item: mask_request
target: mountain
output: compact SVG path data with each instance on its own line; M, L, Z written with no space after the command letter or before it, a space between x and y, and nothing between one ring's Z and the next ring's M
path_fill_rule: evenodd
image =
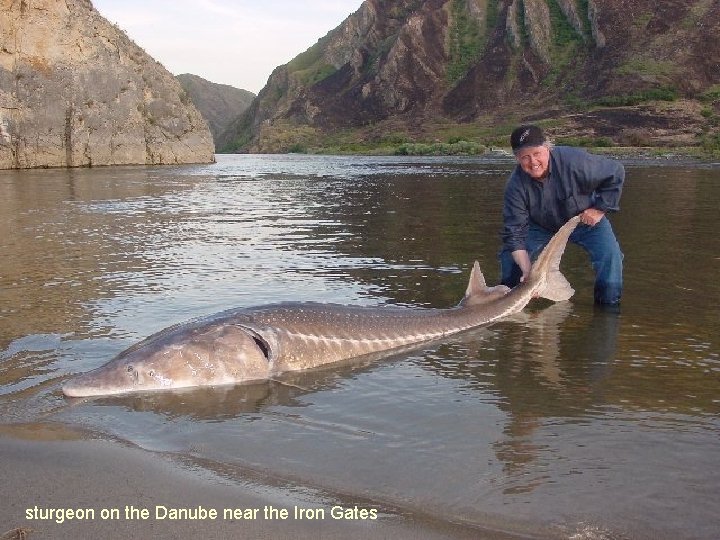
M213 141L205 121L183 92L179 83L168 71L99 14L88 0L0 0L0 123L3 135L0 139L0 168L61 167L128 164L156 164L210 162L214 160Z
M228 85L213 83L193 74L182 74L176 76L192 102L200 112L207 122L214 139L215 139L227 128L231 121L246 110L256 96L251 92Z
M266 152L309 149L318 146L342 149L366 142L470 140L507 145L507 133L520 121L538 121L559 139L586 144L629 145L696 145L710 142L720 148L720 0L366 0L357 11L306 51L275 70L251 107L220 138L224 149Z

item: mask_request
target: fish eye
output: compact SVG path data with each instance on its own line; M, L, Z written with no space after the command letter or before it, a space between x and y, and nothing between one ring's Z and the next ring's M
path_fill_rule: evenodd
M150 370L148 373L149 377L153 377L155 376L155 372L154 370Z
M132 373L134 370L134 369L132 365L128 365L127 370L128 373Z

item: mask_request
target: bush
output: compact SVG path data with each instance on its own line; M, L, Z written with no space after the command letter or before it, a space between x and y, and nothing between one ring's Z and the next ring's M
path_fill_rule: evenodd
M466 141L458 141L453 143L435 143L431 144L423 143L405 143L398 147L395 153L397 155L408 155L412 156L429 155L477 155L485 153L488 149L483 145L478 143Z
M720 100L720 85L714 85L703 93L699 98L703 101L710 102Z
M307 149L303 144L299 143L295 143L291 145L290 145L287 151L288 153L295 154L302 154L307 153Z
M381 143L398 144L403 144L408 142L408 136L402 133L391 133L383 136L380 140Z
M703 138L702 143L703 150L709 154L715 157L720 157L720 133L714 133L716 134L707 135Z

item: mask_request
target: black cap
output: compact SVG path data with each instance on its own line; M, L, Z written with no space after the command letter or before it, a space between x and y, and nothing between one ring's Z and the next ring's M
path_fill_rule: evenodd
M542 129L534 125L523 125L514 130L511 135L510 140L513 152L516 152L520 149L527 146L540 146L546 142L546 139Z

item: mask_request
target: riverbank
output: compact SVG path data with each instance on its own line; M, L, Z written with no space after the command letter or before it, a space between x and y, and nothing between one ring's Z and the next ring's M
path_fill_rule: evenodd
M43 539L88 538L126 539L227 538L309 539L326 538L366 539L370 538L415 539L461 539L505 540L538 537L510 535L405 515L372 504L333 500L296 486L262 485L253 481L226 478L201 468L180 463L171 456L147 451L109 440L91 439L60 426L35 425L18 429L4 426L0 435L0 460L3 464L2 505L0 509L0 538L7 540L18 538Z
M369 144L345 145L340 146L296 147L290 149L289 154L356 156L488 156L496 155L512 158L510 147L486 146L476 142L464 141L449 143L404 143L397 145L381 144L377 145ZM705 151L700 147L655 147L609 146L580 146L589 152L624 159L655 161L660 160L687 163L717 163L720 159L720 154Z

